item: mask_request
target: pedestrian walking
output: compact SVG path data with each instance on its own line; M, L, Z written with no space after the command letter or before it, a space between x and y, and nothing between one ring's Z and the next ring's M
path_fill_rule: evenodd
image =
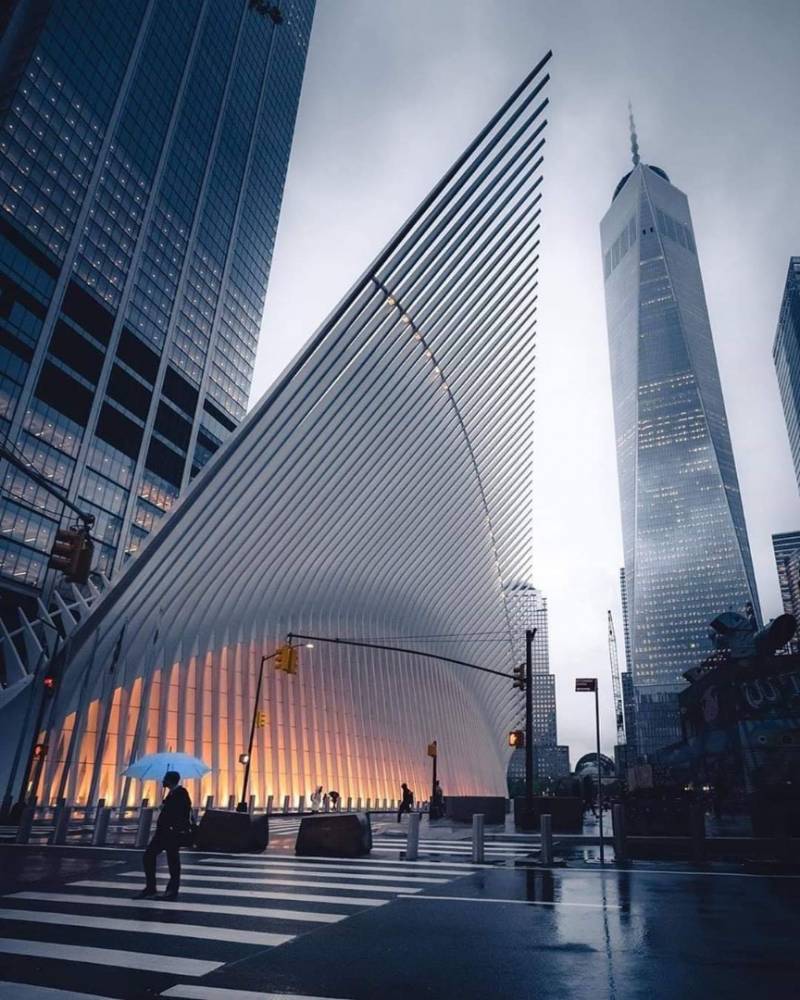
M429 816L431 820L442 818L444 814L444 801L443 792L439 780L437 779L433 789L430 807Z
M318 786L310 797L311 808L312 812L319 812L322 802L323 790L323 786Z
M331 807L333 811L337 811L340 794L335 790L330 790L328 794L331 803Z
M397 818L397 822L401 823L401 815L405 812L410 813L412 809L414 801L413 792L404 781L401 785L402 793L402 797L399 806Z
M166 852L169 872L169 881L163 898L173 900L178 896L181 870L179 852L181 845L188 846L192 838L192 826L191 799L186 789L180 785L180 774L176 771L168 771L163 778L162 787L168 790L162 802L155 833L143 855L143 867L146 881L145 888L133 898L152 898L156 896L156 865L157 857L162 851Z

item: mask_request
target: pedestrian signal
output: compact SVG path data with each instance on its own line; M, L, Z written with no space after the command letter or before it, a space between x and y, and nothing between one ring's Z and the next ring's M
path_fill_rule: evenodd
M526 664L521 664L514 668L512 672L513 680L513 688L521 690L525 690L526 684Z
M523 748L525 745L525 735L523 731L519 730L509 732L508 737L508 743L511 748Z
M256 714L256 727L260 728L264 728L266 724L267 720L266 712L262 711L258 711Z
M250 759L250 755L247 753L243 753L239 755L239 763L245 765L249 763Z
M296 648L289 645L280 646L275 655L275 666L277 670L283 671L289 674L297 674L298 670L298 660Z
M57 531L53 547L48 564L50 568L62 572L68 581L85 584L88 580L91 567L93 552L93 544L86 527L73 527Z

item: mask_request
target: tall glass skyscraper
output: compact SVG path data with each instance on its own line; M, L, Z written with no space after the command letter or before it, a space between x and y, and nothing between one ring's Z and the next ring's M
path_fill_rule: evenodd
M708 647L708 624L720 611L752 604L757 619L760 615L746 529L688 201L663 170L640 162L636 137L632 132L634 168L620 180L601 226L601 233L622 518L626 591L633 676L638 702L639 751L646 754L681 737L676 695L684 683L683 672L700 661Z
M800 257L792 257L790 261L773 349L773 354L797 481L800 489Z
M111 575L132 556L245 413L314 8L314 0L281 0L279 6L235 0L129 0L123 5L102 0L63 0L51 5L19 0L4 15L0 78L0 439L95 519L95 569ZM0 586L7 604L37 595L46 583L47 559L65 507L11 464L0 461Z

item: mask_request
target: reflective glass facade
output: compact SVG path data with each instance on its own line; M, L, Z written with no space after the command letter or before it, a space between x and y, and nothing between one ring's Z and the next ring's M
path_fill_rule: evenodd
M791 257L789 266L773 350L773 355L797 482L800 490L800 257Z
M772 536L773 548L784 614L791 614L800 623L800 531L776 534ZM791 652L800 653L800 641L795 635L786 648Z
M549 638L547 600L540 590L523 583L516 583L509 586L506 592L514 646L514 655L518 664L524 664L526 660L525 634L527 630L537 629L532 646L532 708L534 745L551 747L557 745L557 724L555 686L555 678L549 671ZM524 728L524 705L520 705L521 713L515 724L516 728Z
M0 437L95 519L95 569L111 576L140 548L188 484L244 417L313 14L315 0L282 0L282 24L250 7L247 0L129 0L124 7L101 0L59 0L44 18L30 15L40 5L19 0L5 29L15 33L15 64L4 69L0 109ZM9 599L37 594L47 585L46 558L65 509L13 467L0 461L0 587Z
M708 622L721 610L752 604L760 617L746 530L688 201L661 170L640 163L619 185L601 228L624 549L626 599L633 676L638 698L639 751L645 753L680 738L676 693L685 683L682 673L706 654Z

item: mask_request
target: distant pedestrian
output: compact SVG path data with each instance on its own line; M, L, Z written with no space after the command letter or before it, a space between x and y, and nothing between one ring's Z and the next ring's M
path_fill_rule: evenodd
M312 812L318 812L320 809L322 804L323 790L323 786L318 786L312 794L310 800L311 808Z
M432 793L431 803L429 813L429 818L433 820L441 818L444 814L444 801L443 792L439 781L436 780Z
M401 785L402 793L402 797L399 806L397 818L397 822L401 823L401 815L405 812L410 813L412 809L414 801L413 792L404 781Z
M156 863L158 855L164 850L167 855L169 881L163 898L172 900L177 899L179 890L181 869L179 851L182 844L188 844L192 830L191 799L186 789L180 785L180 774L175 771L168 771L163 778L162 787L168 790L163 800L156 827L156 831L143 855L143 865L146 881L145 888L134 898L152 898L156 896Z
M331 803L331 807L332 811L336 811L338 802L340 798L340 794L335 790L330 790L328 794Z

